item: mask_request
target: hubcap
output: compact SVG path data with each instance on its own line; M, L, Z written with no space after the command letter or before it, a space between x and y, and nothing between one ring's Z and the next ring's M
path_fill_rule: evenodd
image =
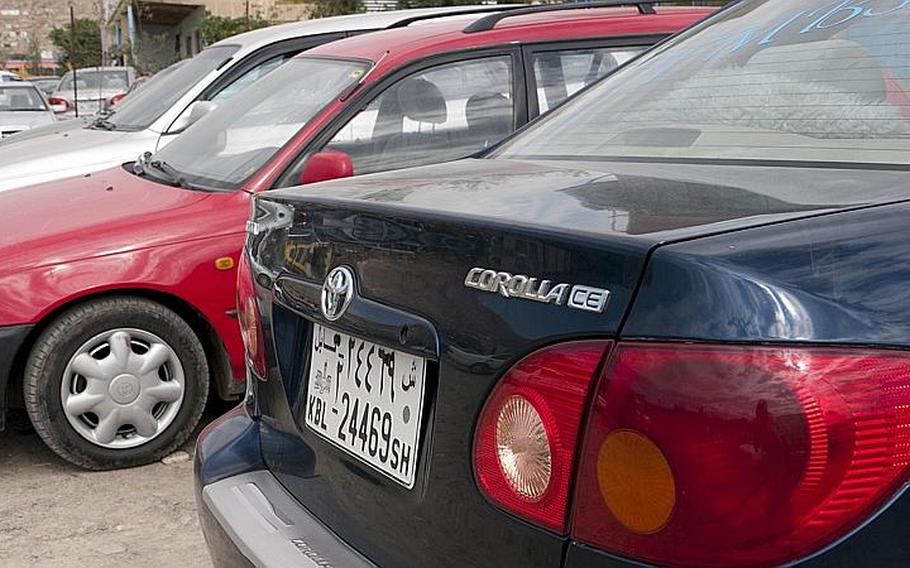
M132 448L146 443L160 435L175 419L183 402L185 391L185 377L183 368L174 349L155 334L140 329L122 328L102 333L83 344L72 356L64 372L61 390L63 409L69 423L79 435L98 446L114 449Z

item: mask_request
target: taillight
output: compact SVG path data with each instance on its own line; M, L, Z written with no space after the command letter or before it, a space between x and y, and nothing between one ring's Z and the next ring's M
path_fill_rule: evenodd
M126 97L126 93L121 93L111 97L106 101L108 107L112 107L116 105Z
M58 107L54 109L57 113L69 111L72 107L72 106L68 100L64 98L58 97L50 97L47 102L53 107Z
M826 348L619 344L615 349L596 392L584 440L574 501L573 538L621 556L666 566L749 566L787 563L821 550L864 522L886 503L907 480L910 457L910 356L903 352L855 348Z
M478 423L474 444L474 468L478 483L489 499L502 508L527 520L563 534L567 532L568 503L581 421L590 389L600 361L611 344L607 341L579 341L554 346L538 351L518 362L499 382L485 404Z
M247 363L260 379L264 379L266 375L266 365L261 320L251 268L248 260L246 250L240 256L238 271L237 294L237 303L240 328L245 349Z

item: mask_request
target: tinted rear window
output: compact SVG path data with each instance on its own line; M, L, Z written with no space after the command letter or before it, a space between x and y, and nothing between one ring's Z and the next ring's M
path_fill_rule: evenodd
M722 13L707 26L688 32L626 67L511 142L502 153L507 156L730 158L739 159L909 163L910 153L910 0L879 0L810 1L768 0L745 2Z

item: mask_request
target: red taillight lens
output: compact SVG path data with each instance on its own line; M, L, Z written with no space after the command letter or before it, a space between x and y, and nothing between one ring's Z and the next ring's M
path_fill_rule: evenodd
M61 106L64 108L59 112L64 112L69 110L72 106L69 101L64 98L58 97L49 97L48 101L50 105L55 107L57 106Z
M241 332L245 348L247 363L261 380L266 377L266 366L261 321L250 264L245 251L240 256L238 271L237 294L237 300L238 314Z
M112 107L116 105L126 97L126 93L121 93L109 98L107 102L108 106Z
M681 566L748 566L786 563L816 552L864 522L906 483L910 458L910 356L902 352L852 348L820 348L621 344L615 349L597 391L584 443L575 497L572 537L616 554L662 565Z
M474 468L479 485L489 498L500 507L525 519L561 533L567 532L567 507L580 426L590 388L600 361L611 344L606 341L580 341L555 346L536 352L517 363L499 382L487 401L481 414L474 441Z

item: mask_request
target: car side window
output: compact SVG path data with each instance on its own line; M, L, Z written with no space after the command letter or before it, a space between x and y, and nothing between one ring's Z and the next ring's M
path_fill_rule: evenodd
M541 114L563 102L567 98L611 72L643 51L644 47L576 49L569 50L540 52L534 54L532 58L537 94L538 109Z
M324 149L339 150L351 156L356 175L453 160L471 155L498 142L513 131L515 123L515 110L512 73L512 60L510 56L497 56L442 65L415 73L391 85L340 129Z
M293 53L284 53L265 60L246 71L231 83L226 86L210 99L212 102L221 103L232 97L262 77L266 75L281 65L294 55Z

